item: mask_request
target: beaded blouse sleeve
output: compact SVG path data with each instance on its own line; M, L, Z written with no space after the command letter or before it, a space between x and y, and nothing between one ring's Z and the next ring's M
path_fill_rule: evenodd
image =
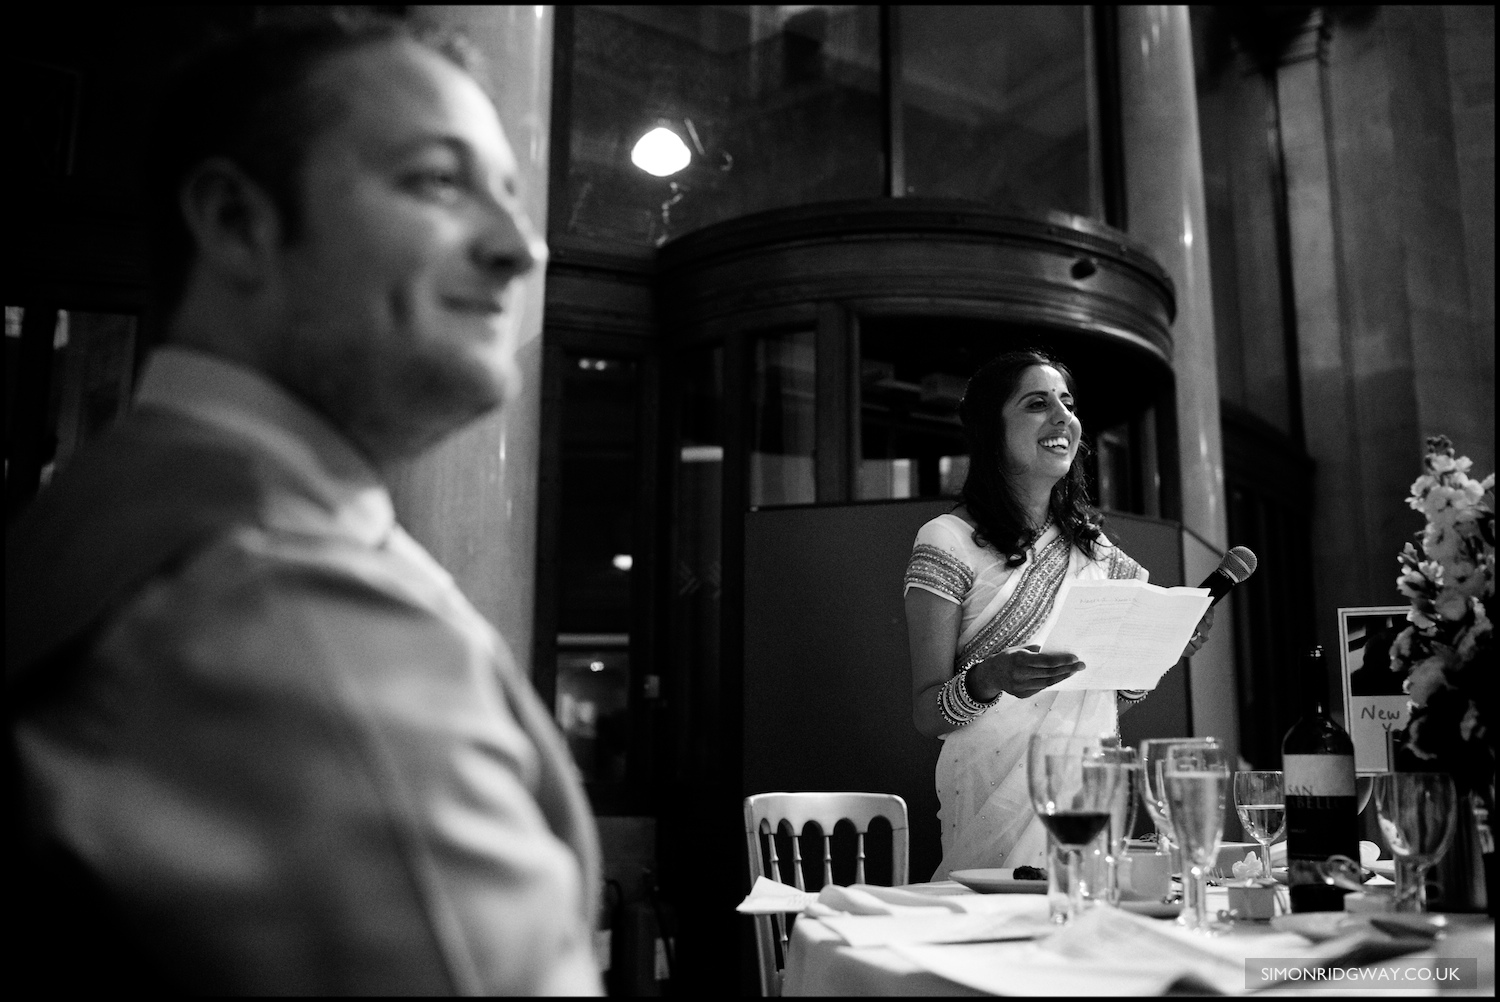
M1106 536L1101 534L1098 542L1101 553L1100 561L1104 564L1108 579L1133 579L1145 582L1149 580L1149 571L1129 556Z
M947 524L948 519L940 517L924 524L918 532L904 578L903 595L912 588L919 588L960 605L974 585L975 571L962 535Z

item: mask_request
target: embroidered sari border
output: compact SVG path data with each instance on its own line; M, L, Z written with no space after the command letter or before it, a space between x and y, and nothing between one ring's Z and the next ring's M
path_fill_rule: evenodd
M1013 594L1003 607L960 652L956 670L966 670L996 651L1024 642L1038 629L1048 616L1068 568L1071 543L1060 534L1037 554L1033 562L1024 570Z
M905 585L920 585L960 602L974 585L975 574L962 560L938 547L923 543L915 545L905 576Z

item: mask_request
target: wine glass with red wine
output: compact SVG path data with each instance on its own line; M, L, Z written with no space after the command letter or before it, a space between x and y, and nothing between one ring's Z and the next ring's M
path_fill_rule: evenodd
M1110 755L1099 738L1051 736L1038 735L1031 739L1028 751L1028 776L1031 799L1038 816L1059 844L1066 866L1064 884L1068 892L1068 920L1076 918L1083 909L1086 890L1080 871L1083 851L1109 825L1112 806L1120 780L1121 763Z

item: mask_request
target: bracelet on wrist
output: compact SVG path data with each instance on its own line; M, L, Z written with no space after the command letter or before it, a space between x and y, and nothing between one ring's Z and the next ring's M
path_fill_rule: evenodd
M1003 693L988 701L982 702L974 699L967 689L966 681L968 668L964 668L942 685L939 691L938 700L940 713L947 722L956 726L965 726L998 702Z
M1150 690L1116 690L1118 699L1130 703L1135 703L1141 701L1149 694Z

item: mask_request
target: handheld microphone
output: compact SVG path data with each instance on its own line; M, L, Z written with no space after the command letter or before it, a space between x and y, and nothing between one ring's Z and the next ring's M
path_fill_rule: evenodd
M1251 550L1243 546L1236 546L1225 555L1218 566L1198 587L1209 589L1211 596L1211 605L1215 604L1227 594L1234 586L1244 581L1253 574L1258 564L1258 559Z

